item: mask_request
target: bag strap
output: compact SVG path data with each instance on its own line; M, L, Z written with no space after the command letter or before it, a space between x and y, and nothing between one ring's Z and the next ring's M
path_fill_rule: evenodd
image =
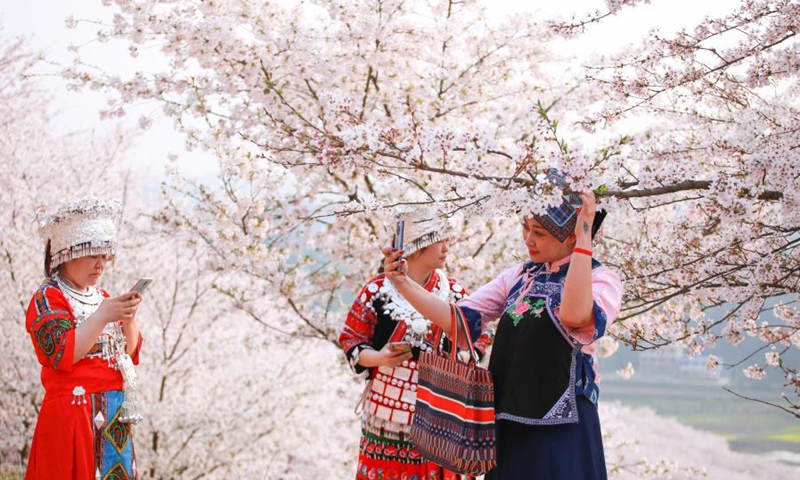
M465 335L471 358L474 363L478 363L479 360L474 348L468 324L460 309L455 304L450 304L451 312L451 327L452 343L453 343L450 354L451 360L456 361L456 354L458 347L458 338L459 326L463 327L463 331Z
M465 333L468 347L469 347L470 355L473 362L478 363L479 359L474 347L473 340L470 330L469 325L460 308L454 305L454 307L456 314L459 319Z
M457 319L456 308L454 304L450 304L451 316L451 330L452 343L451 348L450 357L452 361L456 361L456 355L458 344L458 338Z
M436 326L436 333L434 337L433 344L434 351L438 354L442 356L442 341L443 331L440 327Z

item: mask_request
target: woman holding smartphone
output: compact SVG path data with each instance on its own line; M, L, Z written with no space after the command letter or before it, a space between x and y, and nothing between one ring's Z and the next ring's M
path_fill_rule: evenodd
M547 209L547 214L521 218L522 239L531 260L510 268L469 297L455 302L470 323L478 325L499 319L489 367L494 380L497 445L497 467L486 475L486 480L528 480L534 478L569 480L606 479L606 470L597 408L598 390L592 342L602 335L621 310L622 286L619 277L592 257L592 239L606 212L596 213L594 194L588 192L580 195L580 201L566 201L561 206ZM409 276L410 265L400 257L404 252L385 248L385 276L416 309L444 330L450 330L451 311L449 302L419 287Z
M108 261L112 261L116 252L116 222L120 213L119 203L86 198L62 206L45 220L39 231L45 245L45 279L34 294L27 311L26 326L42 369L41 377L45 393L31 447L26 479L75 479L138 478L130 425L140 420L135 370L142 342L136 319L142 295L133 291L113 298L97 285Z
M416 403L417 377L417 361L420 351L432 351L438 347L437 343L441 330L407 303L382 273L367 282L355 299L339 337L339 343L345 353L354 372L369 379L364 392L362 430L356 479L397 478L425 480L456 479L456 475L421 457L419 451L410 443L409 434ZM467 292L456 280L447 276L444 271L448 249L448 227L436 218L426 218L423 212L416 217L405 220L405 237L411 241L405 245L408 279L420 288L442 302L453 302L466 297ZM490 340L489 334L484 334L475 343L477 349L482 352Z

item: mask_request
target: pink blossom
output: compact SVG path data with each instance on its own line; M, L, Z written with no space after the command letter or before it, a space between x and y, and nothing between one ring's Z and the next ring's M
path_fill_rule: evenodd
M712 374L716 374L717 372L717 368L719 363L717 357L714 355L709 355L708 358L706 367L708 372Z

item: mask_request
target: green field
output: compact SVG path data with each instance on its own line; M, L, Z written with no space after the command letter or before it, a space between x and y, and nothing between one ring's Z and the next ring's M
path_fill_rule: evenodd
M800 454L800 420L781 410L752 401L743 400L727 392L717 385L697 384L650 384L642 382L624 382L610 379L603 382L601 398L605 401L618 400L624 404L635 407L650 407L663 417L672 417L686 425L717 434L727 439L732 450L751 453L761 453L781 450ZM760 396L758 392L741 392L750 397Z

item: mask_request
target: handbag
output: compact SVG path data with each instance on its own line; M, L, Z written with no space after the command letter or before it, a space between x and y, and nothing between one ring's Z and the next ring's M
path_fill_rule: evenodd
M421 352L418 364L418 380L416 406L410 433L411 440L424 457L458 474L474 476L484 474L496 466L496 443L493 382L489 371L477 366L478 359L473 346L467 323L458 307L451 305L451 320L452 342L449 355L443 355L441 351L441 332L437 335L435 352ZM463 328L471 356L470 361L462 364L456 357L460 324Z

